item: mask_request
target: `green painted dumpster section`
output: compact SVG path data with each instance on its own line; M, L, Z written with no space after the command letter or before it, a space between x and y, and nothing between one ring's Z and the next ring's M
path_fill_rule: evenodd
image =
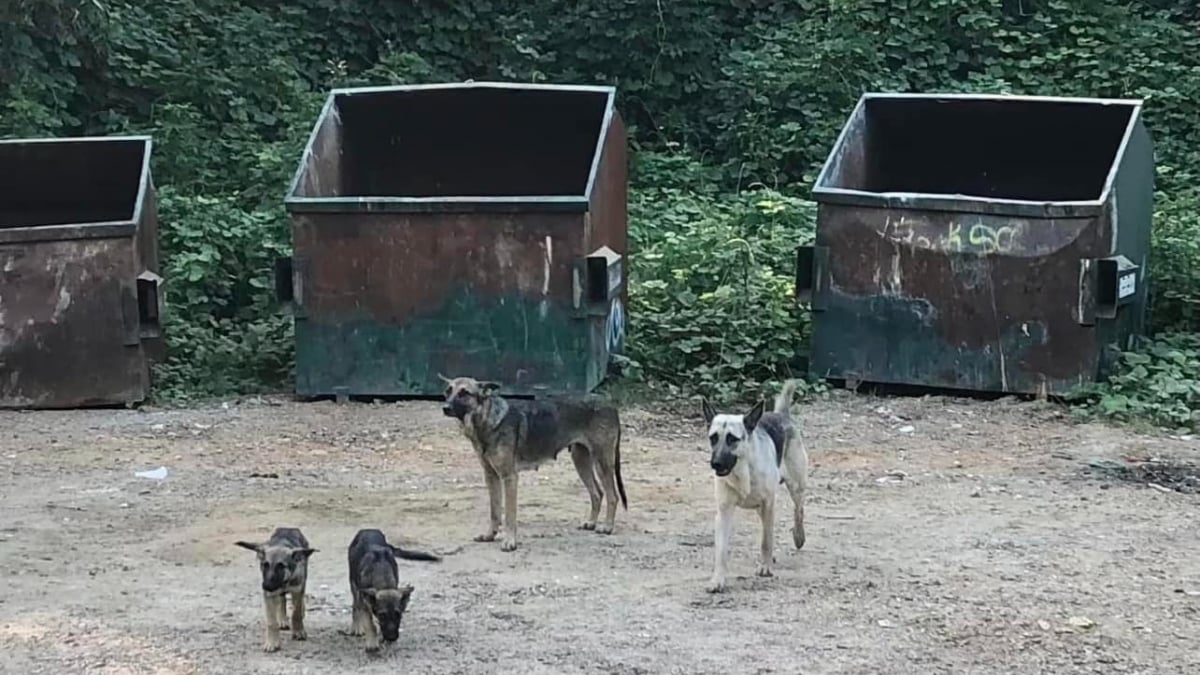
M306 396L438 396L445 387L438 374L497 380L512 394L546 394L590 391L602 381L611 355L623 347L626 226L626 137L611 87L470 83L334 90L316 124L287 200L294 254L278 266L277 288L295 316L297 393Z
M1142 120L1142 101L974 95L866 94L860 99L834 146L812 191L818 210L815 244L798 249L797 294L813 308L811 373L829 379L999 393L1060 394L1097 379L1110 363L1114 347L1126 348L1144 330L1154 171L1152 142Z

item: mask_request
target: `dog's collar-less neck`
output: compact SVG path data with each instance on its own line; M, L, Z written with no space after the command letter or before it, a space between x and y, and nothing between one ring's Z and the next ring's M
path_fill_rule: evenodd
M508 411L509 405L505 399L499 396L492 396L486 406L486 414L481 414L477 408L461 420L465 431L469 434L473 433L476 427L482 427L489 431L494 431L499 427Z
M497 396L493 396L488 409L487 423L490 430L494 430L499 427L508 410L509 406L507 402L504 398Z

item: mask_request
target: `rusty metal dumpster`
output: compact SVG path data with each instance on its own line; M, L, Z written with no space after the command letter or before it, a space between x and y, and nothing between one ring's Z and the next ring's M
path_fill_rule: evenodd
M501 381L514 395L590 391L604 378L610 354L621 350L624 333L626 218L626 136L611 87L458 83L333 90L315 126L285 202L290 218L294 254L277 266L277 291L291 306L295 322L297 395L306 396L439 396L444 387L437 374L464 374Z
M0 408L59 408L140 403L149 390L149 356L161 348L156 201L150 170L151 140L147 137L0 140L0 300Z
M811 373L833 379L989 392L1059 394L1096 379L1109 362L1113 346L1126 347L1144 328L1154 169L1152 142L1143 123L1142 101L1003 96L867 94L861 98L834 145L812 191L818 207L815 243L798 250L797 293L813 307Z

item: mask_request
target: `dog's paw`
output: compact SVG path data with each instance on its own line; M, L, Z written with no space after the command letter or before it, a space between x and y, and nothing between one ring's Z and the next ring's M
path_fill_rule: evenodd
M278 626L280 631L290 631L291 627L290 622L286 619L281 620Z
M707 592L712 593L722 593L726 591L728 587L726 581L723 579L717 579L715 578L710 581L706 588Z
M756 576L763 577L772 577L773 573L769 566L764 565L760 565L756 571Z
M803 528L798 528L793 530L793 538L795 549L802 549L806 541L805 533Z
M515 551L518 547L516 539L511 537L505 537L501 543L501 550L505 552L510 552Z
M612 534L614 531L614 525L606 523L598 523L595 527L595 532L599 534Z
M579 529L584 530L595 530L597 526L596 521L585 520L579 524Z
M292 631L292 639L296 641L303 641L307 640L307 634L306 629L302 626L301 626Z
M279 651L281 646L278 641L268 641L263 644L263 651L267 653L273 653Z
M482 543L485 542L491 542L495 541L496 537L495 531L490 533L482 533L474 537L474 541Z

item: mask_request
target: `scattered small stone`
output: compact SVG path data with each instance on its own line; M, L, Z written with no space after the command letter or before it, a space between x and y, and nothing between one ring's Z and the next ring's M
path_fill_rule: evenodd
M970 498L980 498L982 495L982 491L980 487L976 486L970 494Z
M1088 617L1082 616L1072 616L1067 620L1067 624L1075 629L1084 630L1088 630L1095 627L1096 623Z
M877 624L881 627L891 629L889 628L894 628L897 626L892 622L885 619L877 620Z
M1043 620L1038 620L1037 624L1040 629L1044 631L1050 631L1052 627L1049 621Z
M909 434L915 432L915 427L912 425L906 425L899 428L898 432L902 434Z

